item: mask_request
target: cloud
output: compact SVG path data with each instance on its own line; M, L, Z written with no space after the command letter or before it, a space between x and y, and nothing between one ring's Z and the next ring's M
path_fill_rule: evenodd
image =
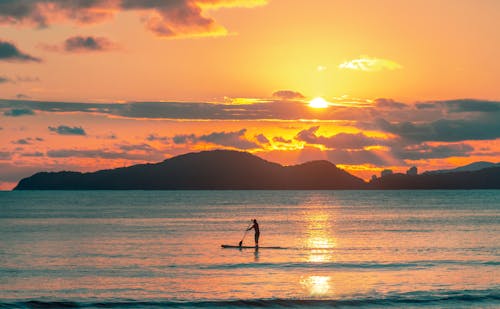
M44 141L44 139L39 137L33 138L29 137L27 138L23 138L12 142L12 144L25 145L32 144L33 142L37 142Z
M452 113L465 113L470 112L489 113L493 112L494 113L500 112L500 102L494 101L489 101L469 99L461 99L459 100L450 100L431 102L425 102L416 104L417 109L441 109L447 112Z
M439 158L458 157L469 157L474 148L468 144L458 143L449 144L433 146L426 143L421 143L423 144L413 145L402 148L394 147L392 151L395 156L402 159L414 160L431 159Z
M256 140L260 143L263 144L269 144L270 141L269 140L264 134L259 134L255 136Z
M63 0L1 0L0 5L0 23L35 25L39 27L46 27L53 24L69 20L81 24L89 24L111 19L116 13L126 11L135 11L141 14L146 27L159 36L166 37L179 37L224 35L229 32L211 17L207 16L207 11L220 8L241 7L252 7L265 4L265 0L147 0L77 0L73 1Z
M67 38L60 46L56 45L41 45L41 49L42 48L49 51L61 52L74 53L97 52L101 52L114 50L118 48L117 44L108 39L104 37L82 36L72 36L74 37Z
M28 115L35 115L35 112L31 109L12 109L4 112L4 116L13 117L18 117Z
M170 138L169 137L161 136L154 134L150 134L146 139L149 141L158 141L162 143L167 144L170 142Z
M387 99L378 99L372 102L363 101L359 104L355 101L347 100L345 104L340 99L335 106L319 111L310 108L305 102L289 100L273 100L236 104L196 102L139 102L117 103L93 103L61 102L18 100L0 100L0 109L30 109L35 112L54 113L87 113L97 115L135 119L210 120L301 120L305 119L335 121L345 120L350 122L346 125L354 125L360 128L371 130L381 130L380 125L373 119L382 119L391 124L405 123L424 124L442 119L449 120L460 120L491 123L495 123L500 115L496 112L452 112L447 103L427 102L435 107L433 108L420 109L413 104L406 104ZM476 102L486 102L488 106L500 104L500 102L480 101ZM388 127L382 130L388 132Z
M21 62L41 62L41 59L22 52L11 42L4 41L0 39L0 61ZM3 2L0 2L0 13L2 9L1 7Z
M301 99L306 98L299 92L297 92L289 90L280 90L273 93L273 97L276 97L281 99L290 100L297 99Z
M30 141L29 141L26 139L20 139L12 142L13 144L24 145L31 144Z
M16 98L19 99L27 99L31 97L25 94L20 93L16 95Z
M335 164L355 165L370 164L380 166L384 166L390 163L383 158L387 156L384 152L379 153L375 151L361 150L352 150L334 149L326 151L327 156L328 160L329 160Z
M20 155L23 157L43 157L45 156L44 153L40 152L31 152L27 153L21 153Z
M0 76L0 84L5 83L12 82L12 80L8 78Z
M280 143L289 144L293 142L292 140L283 138L284 137L279 136L275 136L274 138L273 136L273 142Z
M162 153L151 147L150 150L144 151L132 151L128 150L124 151L118 151L102 149L65 149L51 150L47 151L47 156L51 158L96 158L113 160L117 159L134 160L154 162L159 161L164 159L164 155Z
M469 140L486 140L495 139L500 137L500 129L499 112L495 115L487 115L474 119L442 119L431 122L418 123L408 122L392 123L382 119L378 119L377 123L382 130L399 136L407 140L417 142L434 141L453 142Z
M319 117L325 119L334 119L331 114L326 111L320 115L312 111L307 105L302 102L294 101L283 101L279 100L255 103L231 104L194 102L140 102L118 103L96 103L54 102L19 100L0 100L0 108L24 107L39 111L61 113L71 112L96 113L129 118L172 119L198 119L209 120L216 119L223 120L228 119L247 120L270 119L285 119L289 120L308 119L308 118L315 119ZM340 107L337 111L342 110Z
M259 148L259 145L245 138L246 129L241 129L240 131L228 132L213 132L209 134L197 136L193 134L185 135L177 135L172 138L175 144L196 143L202 142L206 142L214 144L228 147L232 147L245 150L250 149Z
M4 152L0 151L0 160L9 160L11 159L11 155L13 155L9 152Z
M401 65L391 60L386 59L369 57L363 55L362 57L344 62L338 65L338 69L345 69L352 70L369 72L373 72L385 70L392 70L401 69L402 67Z
M8 83L6 82L14 83L33 82L38 82L41 80L37 77L19 77L19 76L15 79L7 77L4 77L0 76L0 84L3 83Z
M408 108L408 105L404 103L397 102L391 99L381 98L377 98L379 99L375 99L374 102L376 107L379 108L386 109L384 108L391 109L404 109Z
M140 144L126 144L118 145L118 148L121 150L128 152L139 151L148 152L155 151L156 149L148 144L144 143Z
M343 149L358 150L362 149L368 146L385 145L389 142L384 139L369 137L362 133L353 134L347 133L341 133L331 136L319 136L316 134L320 127L318 126L314 126L310 128L299 132L296 137L297 140L306 142L311 144L315 144L322 145L329 148L336 149Z
M71 127L63 125L61 125L57 127L52 127L50 126L48 127L50 131L54 132L60 135L80 135L85 136L86 134L85 130L81 127Z

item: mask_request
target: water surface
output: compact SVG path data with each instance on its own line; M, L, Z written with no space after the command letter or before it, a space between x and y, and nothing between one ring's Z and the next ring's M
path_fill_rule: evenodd
M30 191L0 192L0 308L45 306L141 308L169 307L329 307L333 306L377 308L381 306L410 307L491 308L500 306L500 190L434 191L82 191ZM260 246L283 246L286 250L222 249L221 244L236 245L245 236L244 245L253 245L253 232L243 234L252 217L258 219L261 230Z

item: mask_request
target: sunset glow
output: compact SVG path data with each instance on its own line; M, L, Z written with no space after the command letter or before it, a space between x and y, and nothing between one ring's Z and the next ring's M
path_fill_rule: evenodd
M448 169L478 161L498 162L500 155L500 94L498 87L500 63L493 60L500 53L498 1L425 1L409 2L392 0L351 2L347 1L267 1L263 0L165 1L73 1L37 0L23 2L23 10L17 10L16 1L0 1L0 189L10 189L22 178L42 170L53 171L65 170L88 171L161 161L186 152L219 149L247 151L273 162L290 166L312 160L327 160L366 180L386 169L404 173L413 165L421 172L438 169Z
M328 103L326 100L320 97L319 97L312 99L309 104L310 107L317 108L327 108L329 104Z

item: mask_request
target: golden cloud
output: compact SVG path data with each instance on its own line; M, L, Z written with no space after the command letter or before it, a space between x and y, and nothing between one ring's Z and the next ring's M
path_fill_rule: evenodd
M343 62L344 63L339 64L338 69L344 69L360 71L375 72L385 70L395 70L403 68L401 65L391 60L386 59L369 57L365 56L360 57L360 58L347 61Z

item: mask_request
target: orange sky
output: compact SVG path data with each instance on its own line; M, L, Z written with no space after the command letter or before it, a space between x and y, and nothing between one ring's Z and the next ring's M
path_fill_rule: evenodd
M0 2L0 188L8 189L21 178L41 170L71 169L85 171L144 162L156 162L180 153L204 149L226 148L250 151L267 159L285 164L293 164L315 159L328 159L365 179L385 168L403 171L414 164L420 171L462 165L476 161L500 161L500 89L500 62L496 60L500 52L500 2L494 0L470 1L327 1L243 0L125 1L119 0L99 1L83 7L80 2L55 0L17 1ZM307 105L315 96L327 100L327 108L315 109Z

